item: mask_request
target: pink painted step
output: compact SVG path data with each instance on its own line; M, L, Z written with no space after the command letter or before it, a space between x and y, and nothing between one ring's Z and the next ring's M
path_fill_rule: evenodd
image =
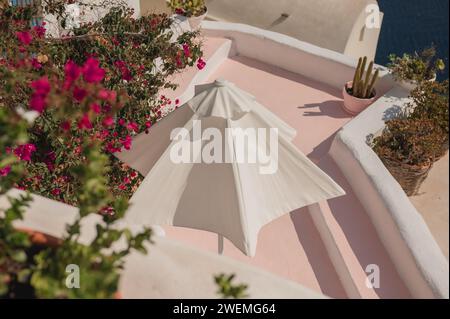
M336 181L346 191L347 195L315 205L309 209L316 226L319 231L344 288L350 298L411 298L410 293L404 284L388 255L366 213L335 163L329 156L325 156L317 165ZM380 283L379 288L369 288L366 283L367 275L371 274L372 270L365 271L369 265L378 265L380 276Z

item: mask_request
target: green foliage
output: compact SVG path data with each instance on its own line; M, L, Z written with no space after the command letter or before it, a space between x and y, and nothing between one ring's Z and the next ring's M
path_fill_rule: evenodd
M70 226L68 237L64 239L62 245L56 249L45 249L35 257L36 265L31 278L31 283L35 289L37 296L44 298L113 298L118 290L118 283L120 276L120 272L124 265L124 258L134 249L143 253L147 252L145 244L150 241L151 233L150 229L146 229L141 233L134 235L127 229L115 229L113 220L97 226L97 234L94 240L87 245L80 244L75 239L79 234L81 218L74 224ZM80 287L76 289L70 289L66 287L65 281L67 277L66 266L70 264L78 265L80 272ZM125 247L117 248L117 243L123 238L126 242Z
M31 244L28 237L25 233L19 232L13 227L13 222L22 219L26 209L31 201L31 197L28 193L15 198L9 197L8 199L11 206L6 209L0 211L0 238L0 296L5 296L13 297L14 291L9 290L12 283L24 283L28 280L31 273L27 252Z
M219 287L217 293L223 298L244 298L248 296L246 291L248 287L246 284L234 284L233 281L236 275L232 274L228 275L224 274L220 274L214 277L216 285Z
M394 78L398 81L405 81L420 82L430 80L439 72L441 72L445 69L445 65L442 59L438 59L436 56L436 50L434 46L427 48L420 52L415 52L411 54L406 53L401 57L394 54L389 55L390 62L388 66Z
M0 95L0 150L3 150L0 153L0 195L4 193L8 190L18 181L23 177L24 164L20 162L15 155L5 151L12 148L13 146L26 143L28 140L27 130L28 124L15 110L9 109L4 106L2 97ZM12 170L7 174L8 178L1 177L9 170Z
M411 101L407 106L410 113L408 117L415 119L427 119L432 120L447 136L449 132L449 80L442 82L435 81L433 82L427 81L420 84L410 94Z
M386 127L381 135L377 137L373 140L373 150L382 158L386 158L395 161L410 165L423 166L428 166L439 153L443 143L444 135L440 129L433 121L425 119L415 119L403 118L401 119L390 120L386 122Z
M351 88L347 88L348 92L353 96L358 98L365 99L371 98L375 95L374 88L376 82L378 78L379 72L377 68L373 74L372 74L374 62L372 60L369 64L366 71L367 56L363 58L359 58L357 68L356 68Z
M411 102L407 104L407 112L409 118L418 120L423 119L431 121L437 129L438 134L442 134L442 138L438 139L442 141L442 145L440 149L436 154L435 158L438 159L442 157L448 151L449 145L449 83L447 79L445 82L430 81L426 81L419 84L411 93Z
M206 11L206 7L205 0L169 0L167 3L169 7L175 13L184 15L188 17L190 17L195 16L193 17L199 16L205 13Z

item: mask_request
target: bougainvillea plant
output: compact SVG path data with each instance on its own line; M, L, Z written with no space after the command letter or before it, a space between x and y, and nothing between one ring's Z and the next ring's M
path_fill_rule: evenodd
M110 168L108 186L112 193L129 197L136 189L142 177L136 172L117 160L113 154L132 147L132 137L147 130L157 121L175 107L176 102L158 95L162 88L174 88L167 78L188 66L203 68L205 63L201 58L202 53L196 32L186 32L173 39L173 32L169 31L174 21L164 15L152 15L136 19L132 18L132 10L122 6L112 8L101 20L84 24L72 31L73 35L62 38L45 38L45 29L41 26L30 28L26 21L27 15L32 15L31 8L7 8L2 16L2 32L1 47L11 59L0 59L2 80L12 89L4 93L4 105L14 105L39 114L30 130L30 160L26 161L26 177L19 182L17 186L73 205L78 205L77 192L80 183L71 175L71 170L82 162L83 158L80 154L85 136L101 143L103 153L108 156ZM55 3L62 5L64 1L59 0ZM66 136L62 142L61 135ZM51 9L57 12L54 5Z
M34 254L30 262L30 243L26 235L14 229L13 222L23 217L24 209L31 199L28 195L10 199L11 207L0 211L0 294L15 296L14 287L24 282L32 286L36 297L112 297L117 290L118 280L124 257L133 249L145 252L145 244L150 238L149 228L137 234L115 228L115 224L125 213L128 198L138 186L142 178L138 173L117 159L113 154L132 148L132 137L146 130L177 106L169 98L159 96L160 89L176 87L167 79L173 74L189 66L205 67L197 32L187 32L176 35L170 30L174 20L165 15L152 15L134 19L132 10L122 5L112 7L98 20L81 24L65 33L63 38L46 34L46 25L30 26L30 19L40 13L53 13L58 23L67 18L65 9L70 0L45 0L42 9L34 6L15 7L2 0L0 10L0 195L14 187L79 207L79 216L73 224L69 225L58 249L45 248ZM97 228L97 236L88 246L78 243L82 219L92 213L101 213L103 221ZM80 289L69 289L64 285L65 267L69 262L79 265L80 271L90 278ZM122 250L104 253L117 241L125 236L127 244Z

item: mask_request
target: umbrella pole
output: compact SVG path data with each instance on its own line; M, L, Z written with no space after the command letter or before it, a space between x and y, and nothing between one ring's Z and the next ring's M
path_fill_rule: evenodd
M218 235L218 254L221 255L223 254L224 246L223 236L219 234Z

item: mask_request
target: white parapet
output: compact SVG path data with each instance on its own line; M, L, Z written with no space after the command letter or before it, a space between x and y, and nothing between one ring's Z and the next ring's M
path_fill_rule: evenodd
M449 298L449 265L423 219L400 186L368 144L368 140L381 132L385 125L385 120L396 116L408 98L408 92L397 86L389 91L376 102L341 129L334 139L330 150L330 154L345 176L370 218L380 238L396 267L399 274L414 298Z
M280 0L276 1L270 0L209 0L207 4L209 18L214 20L237 23L243 23L287 35L297 39L353 57L368 56L369 59L374 59L383 16L375 0L342 0L338 1L322 0Z

